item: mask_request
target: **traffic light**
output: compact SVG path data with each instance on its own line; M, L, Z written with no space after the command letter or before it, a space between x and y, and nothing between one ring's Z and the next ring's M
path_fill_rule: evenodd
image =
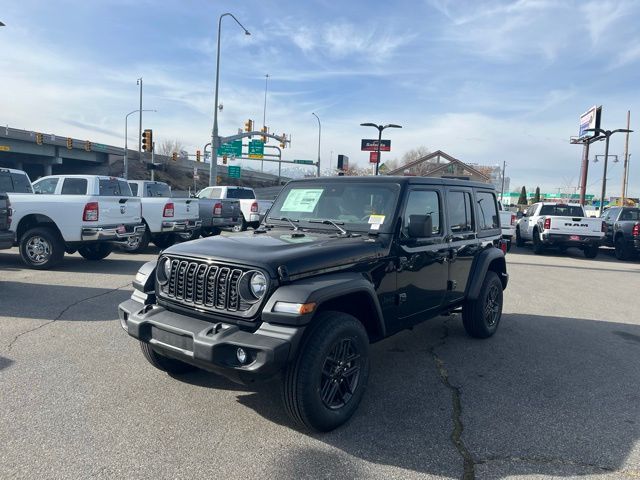
M285 135L283 132L282 137L280 144L280 147L284 149L285 147L286 149L286 133Z
M72 138L68 137L66 140L66 145L67 149L71 150L73 147L73 142Z
M142 150L145 151L151 151L153 142L152 137L152 130L150 129L146 129L143 131L142 138Z
M85 151L91 151L92 145L92 143L90 141L86 140L84 144L84 147Z
M201 161L201 152L202 151L198 150L196 152L196 161L199 162Z
M226 166L228 159L227 155L223 155L223 164L225 164Z
M173 161L177 161L177 152L173 152L172 155L172 159Z
M36 141L36 144L41 145L43 144L43 134L41 133L36 133L35 137Z
M245 122L245 130L246 132L250 132L253 131L253 120L249 119Z
M265 144L268 142L268 138L266 135L262 135L261 138L263 143ZM266 133L268 133L268 128L267 126L263 126L261 130L261 132Z

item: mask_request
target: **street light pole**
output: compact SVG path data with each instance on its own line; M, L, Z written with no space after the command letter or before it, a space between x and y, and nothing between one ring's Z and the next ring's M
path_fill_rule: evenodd
M138 112L140 110L135 110L128 113L125 117L125 137L124 158L123 156L124 164L124 178L128 180L128 127L127 123L128 121L128 117L133 114ZM157 112L157 110L143 110L149 112Z
M377 160L375 166L375 175L377 176L379 173L379 166L381 158L380 159L381 153L381 143L382 131L387 128L402 128L402 126L394 124L379 125L372 123L362 123L361 126L370 126L378 129L379 134L377 146Z
M143 81L141 76L137 81L137 83L140 87L139 92L139 100L140 98L139 105L139 126L138 145L139 161L142 161L141 139L142 131L142 85Z
M317 165L317 177L319 178L321 175L320 160L321 162L321 123L319 118L318 115L313 112L312 111L312 115L315 116L318 122L319 131L318 136L318 144Z
M214 114L211 145L211 154L210 171L209 186L215 186L217 183L217 154L219 147L218 122L218 107L219 85L220 55L221 23L224 16L231 16L235 21L244 31L246 36L251 34L238 20L233 14L227 12L227 13L220 15L218 24L217 45L216 72L216 77L214 99Z
M264 99L263 120L263 127L266 131L266 115L267 95L269 73L265 74L265 94ZM262 160L261 163L261 172L263 172L264 160Z
M500 201L504 208L503 197L504 191L505 175L506 165L506 161L503 161L502 178L501 194Z

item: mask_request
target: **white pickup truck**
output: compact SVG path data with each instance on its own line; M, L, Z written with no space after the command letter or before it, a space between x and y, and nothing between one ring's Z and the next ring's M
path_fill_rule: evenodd
M516 246L523 246L526 241L532 241L534 253L539 254L543 253L545 248L549 246L559 247L562 252L569 247L577 247L582 249L586 258L596 258L598 250L604 239L606 227L602 219L585 217L584 208L578 204L563 204L539 202L530 206L518 222L516 228Z
M503 204L499 203L499 210L501 229L502 233L502 237L507 243L507 252L511 249L512 244L515 240L516 228L516 224L517 218L516 214L508 210L504 210L502 205Z
M15 232L22 260L30 267L36 269L51 268L61 261L65 252L70 253L77 251L87 260L100 260L109 255L116 243L127 241L130 237L142 234L144 226L141 221L141 210L140 199L132 198L130 189L126 181L112 177L89 175L63 175L43 177L32 186L27 174L21 170L0 169L0 175L13 176L13 189L7 192L11 203L12 211L11 230Z
M132 191L133 196L138 197L142 203L142 219L145 225L145 230L143 236L131 238L122 248L126 251L133 253L138 252L146 248L151 240L157 247L164 249L175 243L177 233L189 237L194 236L200 227L198 199L189 198L172 198L172 193L168 184L162 182L139 180L129 180L129 185Z
M241 213L240 223L233 227L234 231L245 231L249 225L253 228L257 228L271 206L273 202L266 200L257 200L253 188L233 186L217 186L215 187L208 187L204 189L197 194L198 198L205 199L235 199L239 200Z

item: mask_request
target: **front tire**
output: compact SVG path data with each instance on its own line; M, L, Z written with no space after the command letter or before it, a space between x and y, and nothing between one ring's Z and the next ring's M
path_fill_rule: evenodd
M155 236L152 240L155 245L160 249L164 249L172 246L175 242L175 238L173 234L160 234Z
M616 239L614 244L615 250L615 255L618 260L629 260L631 257L631 250L628 244L622 235L619 235Z
M153 366L158 369L171 374L182 374L197 370L197 367L175 359L167 357L154 350L150 344L140 341L140 346L145 359Z
M111 244L103 243L94 244L83 246L78 249L78 253L87 260L92 261L98 261L103 259L110 255L113 250L113 246Z
M536 228L533 232L532 238L533 250L534 254L539 255L543 253L544 251L544 245L541 240L540 237L539 233L537 229Z
M29 230L20 238L19 247L20 254L23 261L27 266L33 269L42 270L48 269L53 267L60 263L65 253L65 245L59 234L51 228L42 227L38 227Z
M503 303L503 286L498 276L495 272L491 270L487 272L477 299L466 301L463 307L462 316L463 325L468 335L475 338L487 338L492 336L497 330L501 318Z
M300 348L296 359L287 366L283 381L283 397L286 411L294 422L299 426L311 430L327 432L334 429L348 421L356 410L364 394L369 374L369 343L367 334L363 326L355 317L341 312L327 311L317 315Z

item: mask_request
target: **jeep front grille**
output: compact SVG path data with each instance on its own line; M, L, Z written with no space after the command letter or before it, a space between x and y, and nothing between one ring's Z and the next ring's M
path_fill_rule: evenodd
M212 264L177 258L170 258L171 266L168 282L159 286L159 296L182 305L215 312L236 312L240 313L247 312L254 304L244 301L241 297L239 292L241 276L249 270L239 267Z

